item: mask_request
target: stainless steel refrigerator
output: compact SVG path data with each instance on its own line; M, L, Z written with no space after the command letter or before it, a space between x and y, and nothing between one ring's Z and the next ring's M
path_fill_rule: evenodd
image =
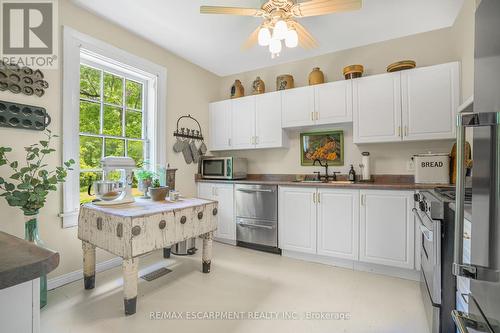
M453 270L455 275L470 278L470 294L466 296L469 306L469 314L453 310L452 316L460 332L489 332L500 333L500 160L500 0L482 0L476 11L475 28L475 76L473 114L462 114L458 117L457 148L457 178L455 248ZM473 140L472 211L471 263L464 263L462 259L463 212L464 204L465 171L463 161L464 155L465 127L473 127Z

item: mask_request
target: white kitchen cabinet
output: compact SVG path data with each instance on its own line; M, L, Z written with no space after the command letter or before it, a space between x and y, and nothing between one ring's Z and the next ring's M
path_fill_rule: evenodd
M278 246L283 250L287 250L305 253L316 254L316 198L317 192L316 188L302 187L280 187L279 192L279 242Z
M284 128L306 126L314 124L314 116L315 112L314 101L314 86L307 86L305 87L283 90L281 95L282 99L282 127Z
M314 97L315 109L315 124L319 125L326 124L352 122L352 80L342 80L344 81L339 81L316 85L314 87L315 99Z
M459 104L459 62L453 62L434 66L418 68L411 70L401 72L402 88L402 105L403 139L406 141L440 139L455 139L456 115Z
M369 263L379 264L408 269L414 269L414 219L411 210L413 206L413 192L409 191L362 190L360 193L360 252L359 257L361 261Z
M232 105L231 100L226 100L224 101L216 102L209 104L209 150L223 150L231 148L231 128L232 124L231 117L231 113Z
M32 280L0 290L0 314L1 332L32 333L36 333L40 332L40 278Z
M353 260L358 260L359 215L359 191L347 189L324 189L320 188L318 191L318 217L317 222L318 236L317 253L321 255Z
M255 145L255 96L248 96L235 99L232 100L232 109L231 144L231 149L242 149L253 148Z
M283 131L281 127L281 92L279 91L254 96L255 98L255 144L256 148L267 148L282 147L286 144L284 141L285 139Z
M219 241L232 244L235 244L236 240L236 224L234 214L234 189L233 184L214 183L198 182L198 197L205 199L218 201L218 227L214 234L214 238Z
M369 76L352 80L353 86L353 139L354 143L386 142L397 141L401 141L401 73L389 73L387 74Z

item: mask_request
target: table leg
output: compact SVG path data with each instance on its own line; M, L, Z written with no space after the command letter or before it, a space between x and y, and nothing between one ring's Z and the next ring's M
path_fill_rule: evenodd
M96 247L93 245L85 241L82 241L83 255L83 263L84 281L84 285L85 289L93 289L95 286L95 270L96 264L95 260L96 254Z
M130 259L124 259L123 262L124 298L124 305L125 315L131 315L136 313L137 292L138 276L138 258L132 258Z
M212 244L213 234L214 233L210 232L203 235L202 236L203 241L202 258L202 269L203 273L210 273L212 254Z
M163 249L163 257L167 259L170 258L171 254L171 247L166 247L164 248Z

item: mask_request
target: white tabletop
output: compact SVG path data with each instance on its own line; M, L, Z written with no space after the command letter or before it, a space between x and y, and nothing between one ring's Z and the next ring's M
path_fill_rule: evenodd
M122 217L140 217L167 212L180 209L205 205L214 202L214 201L197 198L182 198L174 202L168 200L160 201L153 201L149 199L144 199L136 198L135 202L126 204L109 206L101 206L90 203L85 204L81 207L84 208L99 211L104 213Z

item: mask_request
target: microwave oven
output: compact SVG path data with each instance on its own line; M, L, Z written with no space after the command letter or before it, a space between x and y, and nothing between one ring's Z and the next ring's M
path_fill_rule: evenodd
M201 177L207 179L243 179L247 177L247 161L245 158L227 157L203 157L201 160Z

